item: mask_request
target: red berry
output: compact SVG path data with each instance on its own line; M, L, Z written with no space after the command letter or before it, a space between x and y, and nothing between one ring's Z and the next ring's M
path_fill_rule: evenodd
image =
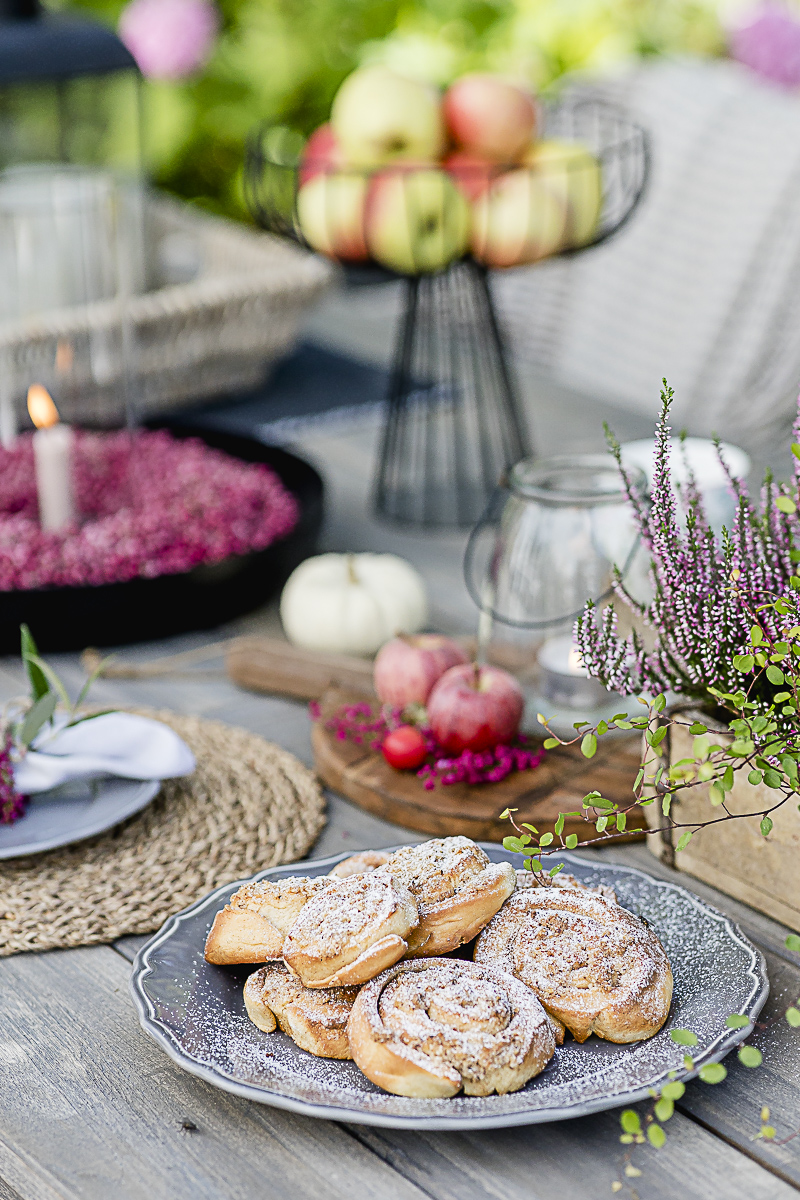
M425 738L417 727L410 725L402 725L390 732L384 740L381 748L385 759L389 765L397 769L412 769L421 765L426 756L427 750Z

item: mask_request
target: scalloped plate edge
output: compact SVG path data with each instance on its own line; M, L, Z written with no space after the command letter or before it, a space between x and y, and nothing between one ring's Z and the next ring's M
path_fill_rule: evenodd
M140 984L152 970L150 955L161 946L184 921L245 883L294 869L303 864L329 868L353 854L352 850L325 858L304 860L269 868L243 879L223 885L167 919L162 928L136 953L128 986L142 1027L180 1068L226 1092L301 1115L349 1123L398 1128L453 1130L472 1128L496 1128L545 1123L578 1117L635 1103L653 1096L650 1085L571 1106L483 1116L440 1117L388 1115L297 1100L253 1085L243 1084L185 1054L156 1016L154 1007ZM679 885L660 880L640 869L617 864L591 863L595 870L609 869L644 879L649 884L682 894L698 909L721 923L730 937L750 955L751 960L747 973L754 985L742 1008L751 1019L748 1026L722 1035L694 1059L693 1069L676 1072L672 1077L683 1082L696 1078L702 1066L722 1060L734 1047L751 1033L755 1022L770 993L765 957L730 917ZM497 844L478 842L487 853L502 851L506 860L522 860L523 856L505 852ZM558 860L586 867L588 860L569 852L559 853ZM400 847L385 847L390 851Z

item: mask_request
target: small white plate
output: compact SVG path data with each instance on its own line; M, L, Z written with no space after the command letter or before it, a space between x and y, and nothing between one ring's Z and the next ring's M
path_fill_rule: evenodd
M108 830L141 810L155 798L161 786L161 781L136 781L116 777L77 782L31 797L25 815L10 825L0 825L0 860L38 853L74 843Z

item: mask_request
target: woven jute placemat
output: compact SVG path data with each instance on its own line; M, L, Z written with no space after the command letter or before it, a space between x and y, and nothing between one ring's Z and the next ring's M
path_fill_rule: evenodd
M108 942L124 935L151 933L170 915L223 883L305 856L325 823L324 800L314 775L288 752L243 729L200 718L147 711L174 729L193 750L198 764L193 776L165 782L157 798L141 813L107 833L69 847L0 864L0 955Z

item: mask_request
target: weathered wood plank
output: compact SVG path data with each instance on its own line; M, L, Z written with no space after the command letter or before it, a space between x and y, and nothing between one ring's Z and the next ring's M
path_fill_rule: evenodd
M679 1113L671 1120L668 1142L659 1152L647 1147L635 1147L629 1157L631 1165L642 1172L641 1177L625 1177L625 1148L620 1145L618 1115L609 1113L556 1124L489 1131L463 1135L354 1128L354 1135L396 1169L441 1200L517 1200L598 1200L612 1195L612 1183L618 1181L631 1187L620 1194L657 1200L743 1200L796 1200L794 1188Z
M0 1138L0 1172L4 1178L0 1178L0 1200L62 1200L63 1194L56 1186L56 1182L30 1157L17 1154Z
M115 1195L128 1200L177 1200L201 1198L243 1200L264 1193L277 1200L314 1196L323 1200L382 1199L420 1200L424 1194L334 1124L301 1118L230 1096L180 1071L139 1029L127 991L128 965L108 948L11 957L0 964L0 1045L4 1052L0 1086L0 1138L17 1159L34 1161L45 1180L52 1177L54 1192L11 1176L0 1154L0 1171L25 1200L106 1200Z

